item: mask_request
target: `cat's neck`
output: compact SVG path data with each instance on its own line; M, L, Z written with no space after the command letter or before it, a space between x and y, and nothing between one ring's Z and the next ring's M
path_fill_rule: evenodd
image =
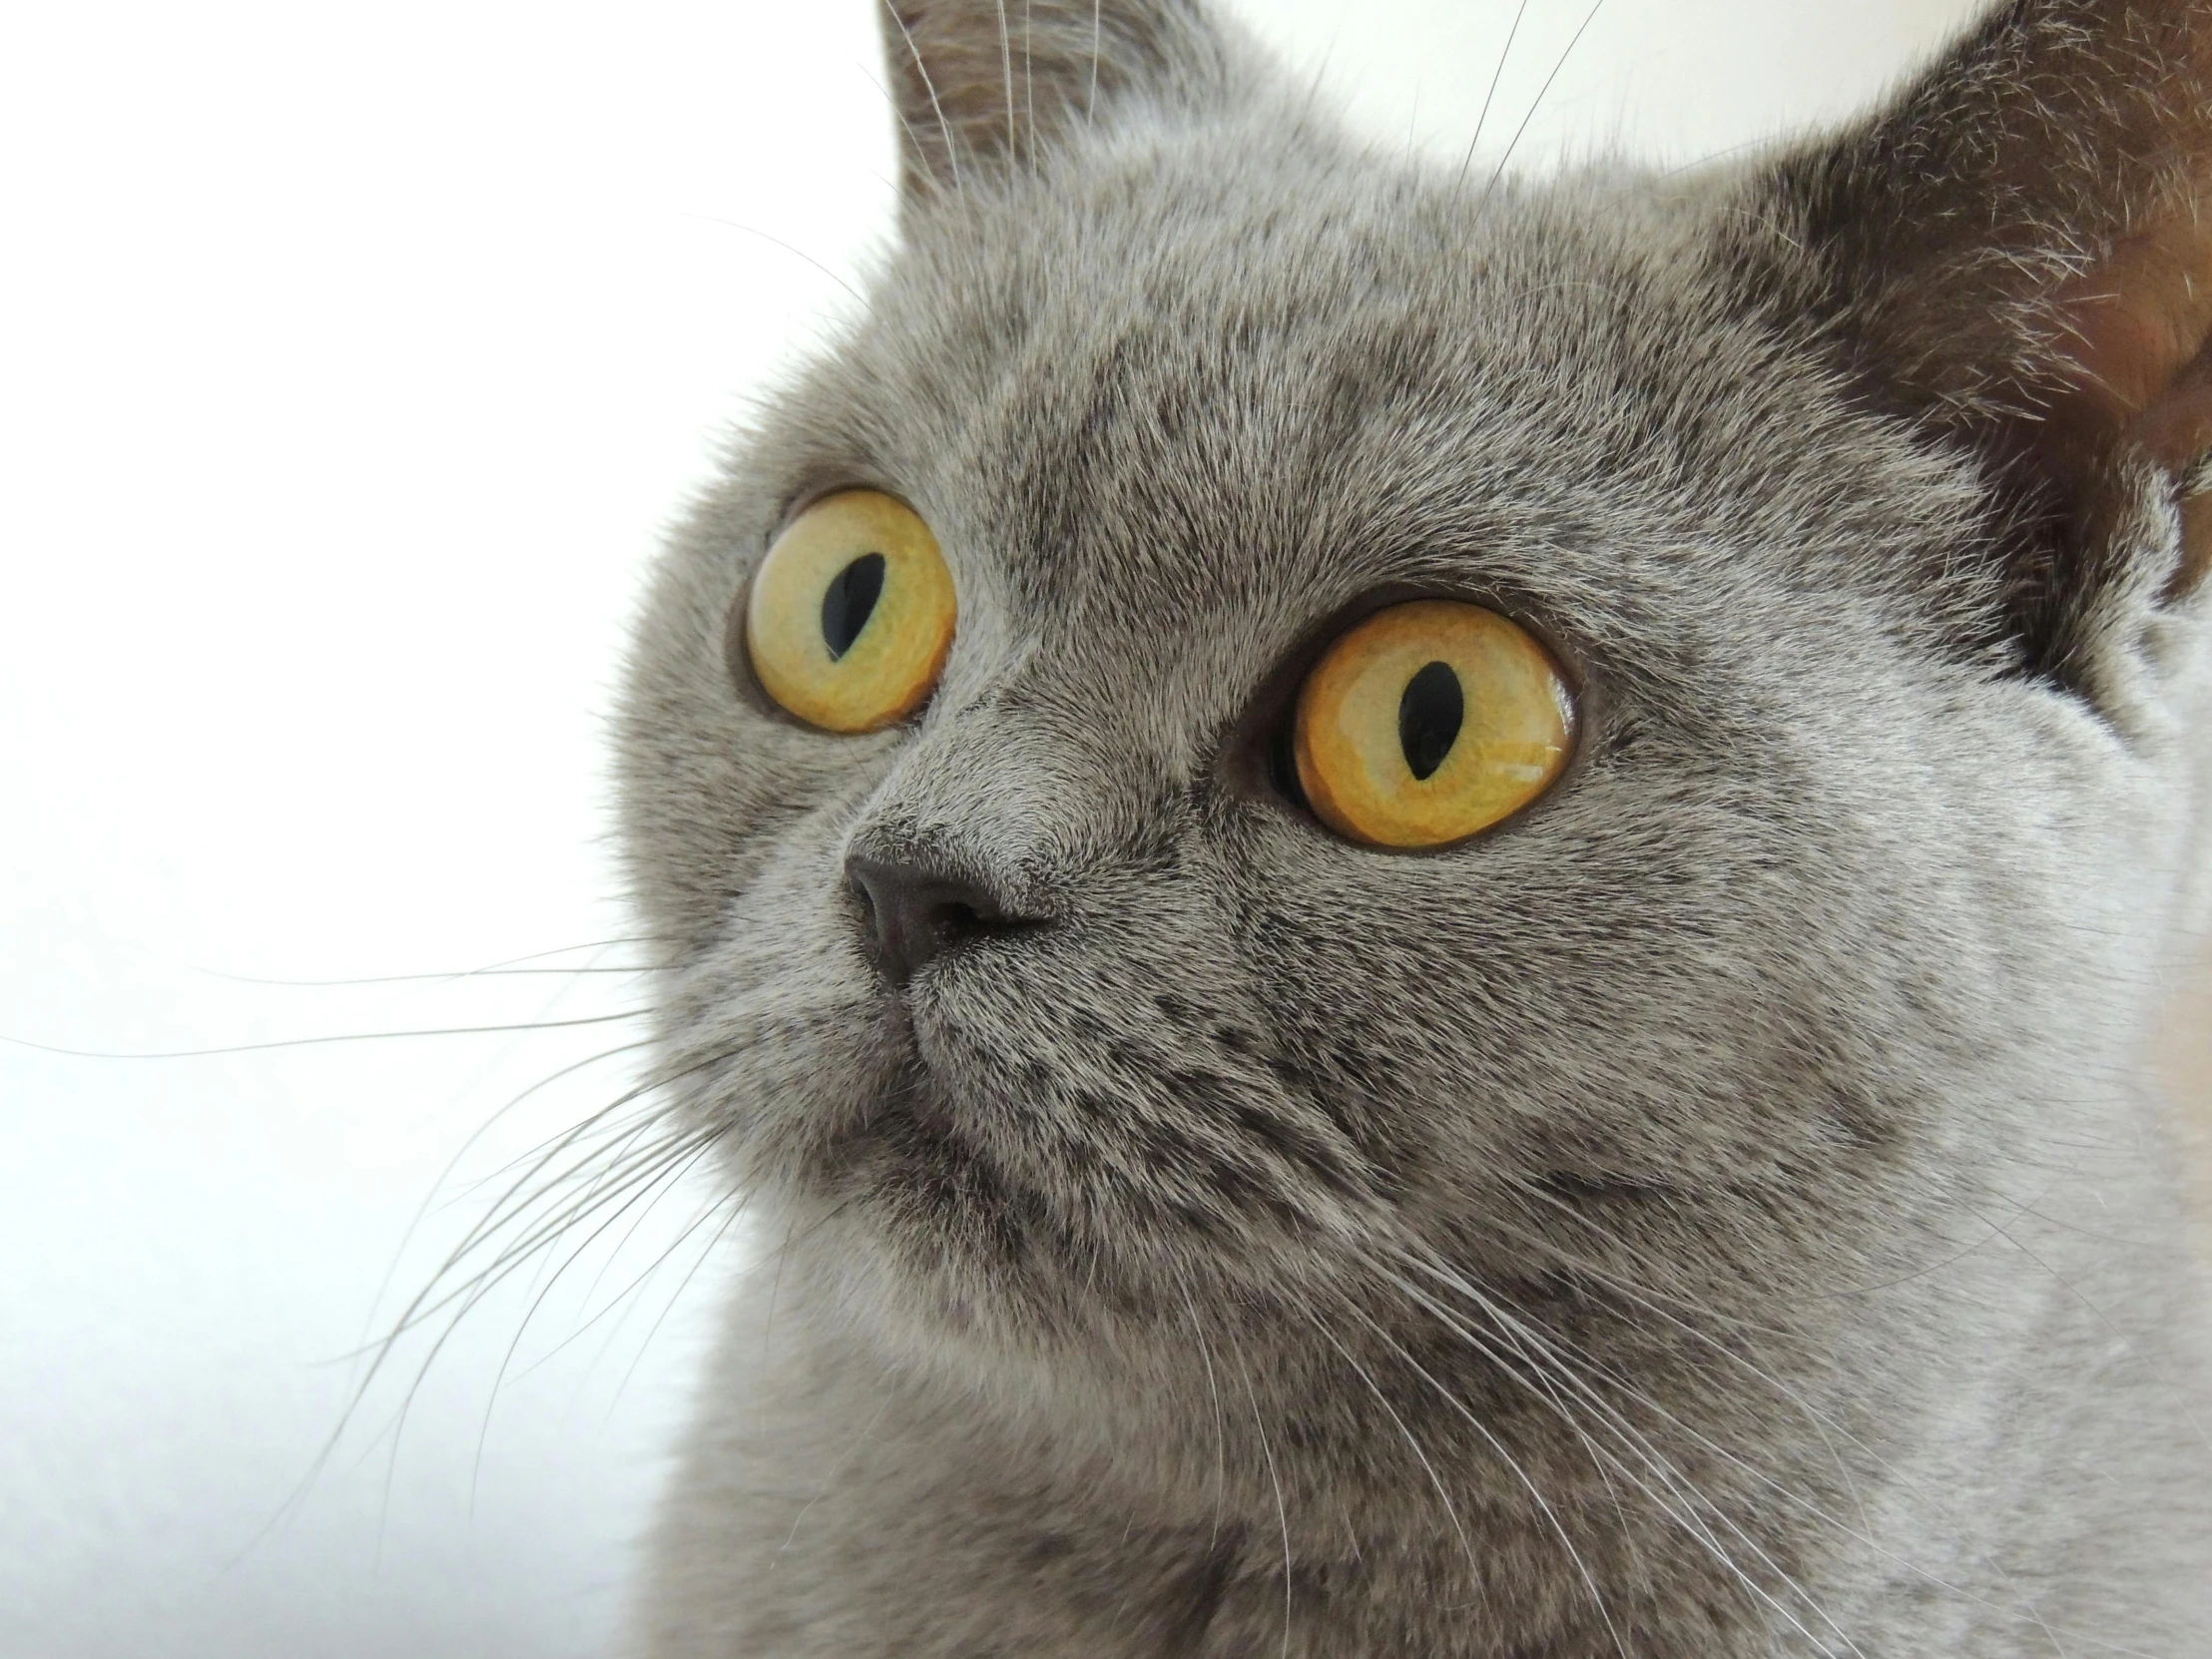
M806 1274L761 1275L733 1311L687 1470L672 1498L648 1604L672 1629L743 1637L738 1652L1050 1656L1279 1653L1406 1659L1522 1652L1650 1655L1768 1654L1791 1630L1862 1629L1874 1609L1939 1604L1943 1628L1901 1630L1902 1651L1946 1651L1979 1621L1996 1637L2018 1620L2016 1591L1986 1575L2028 1536L2060 1582L2076 1553L2127 1541L2148 1485L2183 1482L2170 1448L2192 1442L2181 1392L2127 1424L2093 1410L2097 1395L2193 1376L2182 1275L2150 1299L2080 1218L2010 1207L1941 1279L1883 1292L1901 1340L1853 1370L1777 1378L1766 1403L1818 1425L1802 1467L1753 1467L1727 1450L1729 1416L1761 1414L1752 1370L1707 1355L1717 1409L1703 1425L1680 1425L1559 1371L1514 1408L1498 1380L1423 1354L1420 1379L1368 1367L1333 1393L1343 1417L1297 1409L1267 1376L1225 1361L1214 1399L1131 1401L1103 1388L1047 1401L918 1373L866 1344ZM2177 1250L2184 1216L2149 1150L2129 1181L2131 1250ZM1907 1335L1929 1329L1931 1298L1951 1305L1956 1350L1931 1354ZM2077 1511L2057 1526L2034 1496L2057 1481ZM1431 1383L1473 1407L1452 1419L1419 1401ZM1965 1598L1915 1597L1914 1584L1958 1586Z

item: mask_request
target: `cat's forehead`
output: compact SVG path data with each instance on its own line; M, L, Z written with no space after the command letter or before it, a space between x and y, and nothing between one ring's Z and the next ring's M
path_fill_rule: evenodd
M1058 188L943 227L912 252L855 363L883 411L921 418L893 437L958 467L996 510L1040 521L1073 515L1145 531L1150 579L1192 578L1193 599L1219 575L1208 556L1219 530L1260 551L1327 516L1348 513L1382 531L1392 515L1500 495L1540 459L1554 479L1573 466L1575 442L1615 448L1638 427L1617 377L1667 373L1665 365L1628 362L1682 338L1639 261L1603 226L1551 206L1500 201L1493 216L1388 170L1272 161L1234 176L1225 158L1197 149L1161 154L1074 192ZM1128 570L1126 558L1082 559L1081 523L1065 524L1040 569L1096 585Z
M951 210L924 226L879 280L871 316L805 394L805 424L878 483L916 502L944 540L979 633L997 627L1052 675L1089 656L1175 675L1238 677L1335 610L1394 586L1490 593L1611 635L1665 603L1680 627L1685 574L1706 563L1734 568L1728 604L1741 614L1763 558L1799 572L1819 559L1840 476L1884 463L1879 441L1843 458L1817 435L1850 417L1818 378L1791 378L1767 333L1725 303L1677 244L1687 235L1656 191L1591 181L1534 193L1482 188L1356 154L1265 147L1233 131L1164 143ZM1855 491L1862 537L1883 496L1877 479Z

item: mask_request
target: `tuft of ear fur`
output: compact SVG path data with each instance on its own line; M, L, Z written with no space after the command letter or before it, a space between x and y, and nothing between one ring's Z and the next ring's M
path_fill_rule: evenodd
M879 0L889 83L901 129L902 187L908 211L1005 168L1031 162L1057 135L1099 122L1134 100L1195 107L1220 96L1234 75L1230 44L1199 0Z
M2212 564L2212 7L2201 0L2013 0L1993 12L1885 110L1841 138L1786 156L1752 183L1750 263L1794 305L1813 310L1839 340L1854 379L1882 402L1969 443L1999 481L2017 540L2012 624L2035 667L2065 673L2101 594L2115 583L2168 603L2196 589Z

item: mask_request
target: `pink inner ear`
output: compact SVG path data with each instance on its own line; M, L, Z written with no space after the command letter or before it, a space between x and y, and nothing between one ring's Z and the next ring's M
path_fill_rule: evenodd
M2069 389L2052 407L2045 429L2053 463L2062 475L2084 477L2124 445L2137 448L2178 477L2212 450L2212 230L2191 211L2119 241L2106 260L2064 284L2054 302ZM2183 503L2184 556L2171 591L2188 592L2212 569L2212 502L2200 499Z

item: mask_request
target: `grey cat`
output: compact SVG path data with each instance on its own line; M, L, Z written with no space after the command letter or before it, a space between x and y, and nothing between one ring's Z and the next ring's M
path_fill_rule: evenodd
M637 1649L656 1656L1589 1656L2212 1654L2207 1310L2169 1124L2136 1077L2141 1033L2205 901L2212 535L2212 7L2173 0L2016 0L1851 131L1680 178L1602 169L1536 188L1370 153L1199 0L896 0L883 31L904 146L901 232L849 332L777 397L662 561L635 640L620 738L627 856L659 962L667 1143L714 1150L768 1245L737 1299L638 1592ZM1555 664L1575 722L1571 756L1533 801L1477 833L1408 851L1339 833L1284 745L1326 652L1370 617L1416 598L1502 615ZM858 487L911 507L950 570L958 627L920 712L849 736L794 720L770 693L745 607L764 553L817 502ZM845 565L821 613L830 658L869 622L884 563Z

